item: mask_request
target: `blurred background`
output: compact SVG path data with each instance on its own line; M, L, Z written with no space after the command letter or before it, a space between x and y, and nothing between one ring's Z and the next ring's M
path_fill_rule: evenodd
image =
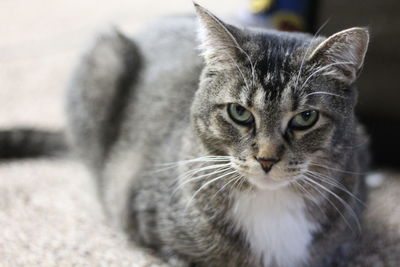
M152 1L126 0L103 1L99 0L0 0L0 128L20 126L29 126L51 128L62 128L64 124L63 103L63 92L73 67L84 49L97 33L115 25L126 33L131 34L153 18L163 15L193 13L193 5L191 0L156 0ZM366 123L368 131L372 136L372 144L375 166L394 167L400 166L400 137L400 89L398 83L400 52L400 1L390 0L375 1L369 0L336 1L314 0L307 9L304 25L297 25L300 29L314 32L328 20L321 33L327 35L342 29L354 26L369 26L372 36L371 43L364 69L359 81L360 97L358 109L362 121ZM235 22L262 24L265 18L265 26L271 26L268 10L259 9L261 4L270 5L274 1L226 0L200 0L200 4L222 17L228 17ZM285 24L285 29L294 29Z

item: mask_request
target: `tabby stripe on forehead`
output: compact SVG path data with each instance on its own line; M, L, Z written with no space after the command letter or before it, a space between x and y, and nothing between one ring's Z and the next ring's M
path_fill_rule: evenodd
M296 111L298 108L300 104L300 97L301 91L298 90L298 79L297 74L295 75L293 75L291 79L288 82L287 88L288 92L287 93L291 92L290 93L291 107L291 111Z
M300 104L300 100L299 96L295 91L293 85L291 88L291 111L293 111L293 112L297 110L298 109Z
M254 96L257 90L257 89L254 85L251 89L251 90L248 94L247 99L246 97L246 102L245 102L248 107L252 107L253 105Z

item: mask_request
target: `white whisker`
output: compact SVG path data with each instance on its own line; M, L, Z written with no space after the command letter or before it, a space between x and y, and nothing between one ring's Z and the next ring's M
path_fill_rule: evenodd
M337 181L332 178L329 177L322 174L309 171L305 172L307 173L313 177L322 181L337 188L346 193L350 196L356 200L361 204L365 206L365 203L352 193L350 191Z
M233 186L243 177L238 173L237 175L233 177L215 193L211 199L212 200L227 186L234 181Z
M361 226L359 222L357 214L355 212L349 204L345 202L342 198L332 191L319 183L310 178L306 176L304 176L304 179L307 181L312 183L329 193L337 199L344 207L348 208L356 222L359 230L361 230Z
M304 87L311 78L315 75L333 66L338 65L351 65L355 63L351 62L335 62L330 64L329 64L319 68L307 77L307 78L300 88L304 88Z
M201 157L192 159L184 160L175 162L163 163L157 165L166 166L179 166L185 164L197 162L207 162L224 161L228 161L234 157L228 156L205 156Z
M319 28L316 32L313 37L309 43L305 53L304 54L302 58L300 66L296 80L295 88L297 89L298 84L300 75L301 75L302 70L305 60L305 59L310 51L311 48L313 43L318 37L321 30L326 26L330 19L329 17Z
M200 188L196 191L188 202L186 209L190 206L192 202L199 192L209 185L227 176L238 172L235 170L230 172L229 172L212 179L203 184Z
M320 194L324 199L328 201L333 208L337 211L351 231L354 232L354 230L353 228L344 215L339 209L329 198L330 197L325 196L321 190L319 189L314 185L309 182L309 178L308 180L307 177L303 176L303 181L306 183Z
M330 167L323 165L312 162L310 162L309 165L313 166L322 167L320 168L325 168L325 169L339 172L351 174L360 175L364 175L364 173L348 171L349 170L343 170L335 168Z
M194 181L198 180L202 178L217 174L227 171L228 170L232 168L230 166L223 168L223 167L216 170L210 173L203 174L199 176L191 177L189 175L190 179L184 178L181 179L185 181L181 183L177 186L177 188L172 192L175 193L176 193L176 191L182 188L187 184ZM184 180L185 179L187 180Z
M321 212L321 213L326 215L326 212L325 212L317 201L307 189L298 182L299 181L294 180L293 182L299 187L302 192L306 194L308 199L312 201L315 205L316 206L318 207Z
M245 84L246 88L248 92L249 94L250 92L250 88L245 77L243 72L242 71L239 66L230 55L229 56L233 63L235 65L239 72Z
M334 96L345 99L346 98L342 96L337 94L326 92L318 91L320 92L313 92L308 94L303 98L306 98L312 95L319 94Z
M231 162L229 161L233 158L232 157L224 156L204 156L206 157L201 157L192 159L166 163L157 164L156 166L166 166L155 170L148 171L147 173L151 174L152 173L157 173L161 172L175 168L186 165L194 163L199 163L201 164L219 162Z
M214 169L222 167L226 167L231 166L231 163L226 163L222 164L215 164L211 165L203 166L202 167L189 170L187 172L183 173L176 178L178 179L182 179L188 176L190 176L200 172L212 169Z

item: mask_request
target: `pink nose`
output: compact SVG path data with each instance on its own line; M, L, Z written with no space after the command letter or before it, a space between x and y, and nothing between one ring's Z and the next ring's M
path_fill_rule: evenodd
M263 170L267 173L271 170L272 166L278 162L279 160L280 159L272 158L263 158L257 157L256 159L260 164Z

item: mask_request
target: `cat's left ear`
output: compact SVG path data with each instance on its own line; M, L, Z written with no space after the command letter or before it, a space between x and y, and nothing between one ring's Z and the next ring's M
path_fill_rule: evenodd
M359 72L363 64L369 41L369 31L365 28L354 27L337 33L331 36L321 43L311 54L309 59L317 62L323 66L320 68L325 68L325 72L334 75L335 77L348 84L353 83L356 79Z
M243 52L239 43L241 32L239 29L233 26L226 24L206 9L195 3L194 4L199 22L199 29L200 49L202 50L202 54L207 64L217 66L221 63L224 64L230 64L237 59L238 55Z

